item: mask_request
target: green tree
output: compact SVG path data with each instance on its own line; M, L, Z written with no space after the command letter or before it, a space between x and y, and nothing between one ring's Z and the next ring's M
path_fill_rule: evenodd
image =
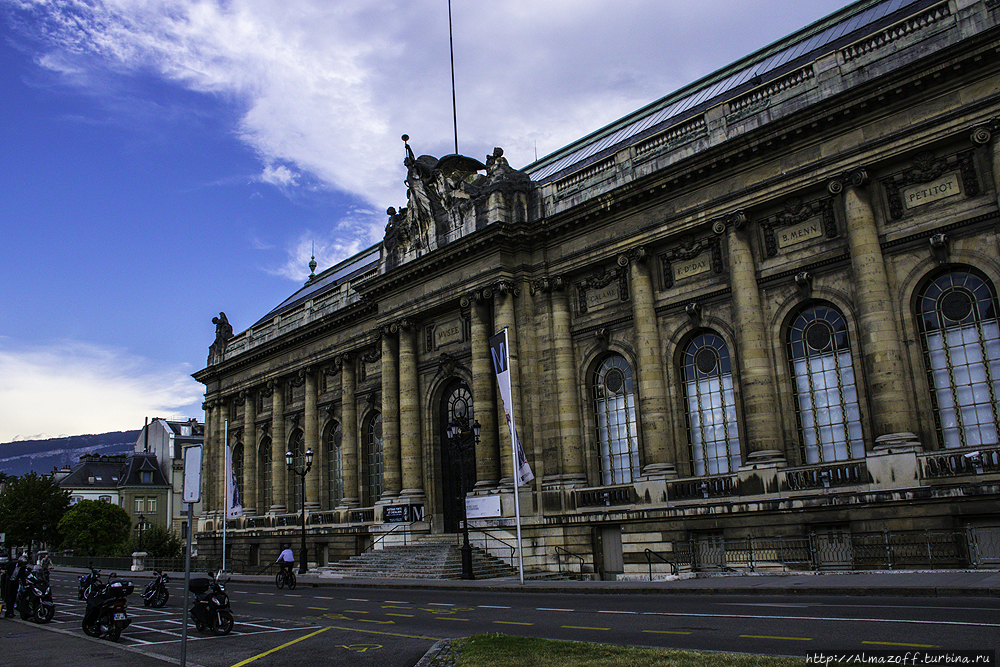
M20 477L7 478L0 496L0 524L7 535L7 543L13 545L31 545L31 543L58 544L60 540L58 526L70 502L68 492L61 489L51 477L41 476L32 471Z
M133 530L131 535L121 548L118 555L123 556L131 556L132 553L140 551L147 553L150 558L179 558L182 553L183 546L180 540L173 532L162 526L153 524L147 524L142 533L142 544L140 549L138 534Z
M129 537L131 526L131 519L126 511L118 506L104 501L82 500L66 511L58 526L59 531L63 536L62 548L84 553L90 556L106 556L115 555L120 547Z

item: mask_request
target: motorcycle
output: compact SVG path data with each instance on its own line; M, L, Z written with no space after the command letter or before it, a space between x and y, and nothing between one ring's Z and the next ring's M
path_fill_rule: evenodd
M40 567L36 566L23 581L18 592L16 604L22 620L32 619L38 623L46 623L52 620L55 611L50 586L47 578Z
M127 597L135 590L131 581L114 580L116 575L112 574L109 578L109 583L97 590L87 601L87 605L82 624L84 632L89 636L108 639L112 641L118 641L123 630L129 626L131 622L126 611L128 606Z
M195 594L195 600L190 611L191 616L195 621L196 628L200 631L208 630L217 635L229 634L233 627L234 620L224 582L220 582L214 574L210 573L208 577L191 579L189 585L189 590Z
M147 585L142 595L145 607L152 606L158 608L163 607L167 602L169 598L169 592L165 584L169 582L169 577L166 572L154 570L154 578Z
M92 594L103 587L103 583L100 577L100 570L91 567L89 573L79 577L78 590L78 599L82 601L90 598Z

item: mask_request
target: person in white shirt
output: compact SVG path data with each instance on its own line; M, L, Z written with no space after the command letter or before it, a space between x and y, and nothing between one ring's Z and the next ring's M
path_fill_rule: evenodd
M285 544L283 549L275 562L280 564L282 574L286 571L291 572L294 565L294 555L289 545Z

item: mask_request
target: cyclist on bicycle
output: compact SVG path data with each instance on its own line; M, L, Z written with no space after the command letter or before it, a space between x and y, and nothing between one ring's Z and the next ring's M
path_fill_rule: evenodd
M275 562L280 564L280 571L283 576L291 575L294 565L294 555L289 544L284 544L283 549Z

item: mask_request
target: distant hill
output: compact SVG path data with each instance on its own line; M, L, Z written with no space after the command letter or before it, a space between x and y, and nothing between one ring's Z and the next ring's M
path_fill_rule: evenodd
M141 431L135 430L91 435L81 435L39 440L27 440L5 443L0 443L0 472L13 476L20 476L32 471L42 475L51 473L53 469L76 465L83 454L108 455L119 454L132 452Z

